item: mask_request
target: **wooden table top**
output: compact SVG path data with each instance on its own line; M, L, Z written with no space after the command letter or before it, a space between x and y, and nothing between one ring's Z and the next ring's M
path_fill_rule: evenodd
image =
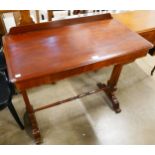
M15 34L9 34L3 37L4 50L6 58L9 74L10 79L14 82L18 84L23 82L27 82L27 86L23 87L32 87L37 78L39 78L38 81L45 78L47 79L43 82L48 81L52 81L73 75L110 65L119 63L128 62L135 59L146 55L148 49L152 48L152 44L140 36L136 33L131 31L122 24L116 20L111 18L107 19L103 19L105 15L99 15L95 17L100 19L92 21L86 20L93 17L83 17L86 19L80 19L88 22L83 23L73 24L62 26L59 24L55 24L59 27L37 30L39 31L33 31ZM24 31L27 27L23 27ZM72 18L67 20L72 21ZM38 85L42 83L39 81ZM30 82L28 85L28 81Z
M116 19L123 23L124 24L129 28L134 31L138 33L141 33L153 30L155 30L155 10L138 10L136 11L128 11L123 13L113 14L112 16Z

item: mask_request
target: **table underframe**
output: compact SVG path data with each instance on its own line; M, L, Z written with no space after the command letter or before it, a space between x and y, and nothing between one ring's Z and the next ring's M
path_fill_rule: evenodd
M99 89L93 90L89 92L84 93L70 98L60 101L58 101L54 103L46 105L36 109L33 109L33 107L30 102L27 94L26 90L22 90L21 92L26 106L26 110L28 114L28 116L32 130L32 134L34 138L36 144L38 144L42 143L42 140L40 132L38 125L38 123L35 116L35 112L52 107L65 103L66 103L73 100L89 95L96 93L100 91L104 91L107 96L111 102L112 108L116 113L122 112L121 111L118 100L117 99L115 95L115 91L117 90L116 86L119 79L120 74L123 67L123 64L117 64L119 65L115 65L111 74L111 76L107 83L108 84L97 83L97 85Z

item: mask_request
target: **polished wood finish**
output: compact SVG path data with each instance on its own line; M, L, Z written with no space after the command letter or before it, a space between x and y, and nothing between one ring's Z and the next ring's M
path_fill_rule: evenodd
M18 27L15 27L11 28L9 34L13 34L24 33L34 31L32 32L37 31L51 29L67 26L77 24L81 24L89 22L99 21L101 20L112 19L112 18L111 14L107 13L109 14L99 15L96 16L96 15L89 17L83 17L68 19L61 20L50 22L41 23L37 24L26 25Z
M116 19L120 21L120 22L124 24L129 28L134 31L138 33L143 37L155 45L155 10L140 10L138 11L128 11L124 13L115 14L111 15Z
M119 103L115 97L114 93L122 67L126 63L133 61L138 58L146 55L149 49L154 46L136 33L131 31L119 22L112 18L110 14L103 15L93 16L52 22L26 26L17 27L11 29L9 34L3 37L4 51L6 58L9 75L10 80L15 83L17 87L22 93L32 127L34 138L37 143L41 143L40 133L34 113L38 109L33 110L26 93L27 89L44 84L54 82L69 77L111 65L115 65L115 66L110 79L107 85L102 84L98 84L98 87L105 90L105 92L111 101L113 110L118 113L120 112ZM51 105L47 105L47 107L51 107Z
M114 19L115 18L124 24L132 30L138 33L143 37L152 43L153 43L154 47L149 51L149 53L151 56L155 55L155 10L144 10L142 11L131 11L123 13L115 14L113 14ZM153 73L155 70L155 65L151 72L151 75L153 75Z
M151 30L144 32L139 33L140 35L155 45L155 29L153 30Z
M154 21L155 15L155 11L147 10L139 10L135 11L128 11L123 13L113 14L112 16L116 19L123 23L124 24L132 30L138 33L142 33L150 31L155 29L155 19Z
M106 66L118 63L124 63L136 58L144 56L147 54L147 50L153 46L148 42L135 33L131 31L115 20L113 18L108 20L96 20L98 21L84 23L71 25L62 27L60 26L55 28L47 29L40 31L34 31L20 35L6 35L3 39L4 44L5 54L7 58L7 62L9 74L11 81L16 83L17 87L20 89L24 89L39 85L43 83L49 83L49 81L53 82L64 78L70 75L74 75L91 70L99 69L97 68L101 67ZM86 17L82 19L91 20L91 17ZM20 74L20 77L16 78L16 74ZM78 33L80 29L82 33ZM133 46L129 46L130 43ZM101 18L100 14L98 17ZM99 33L102 31L104 33Z

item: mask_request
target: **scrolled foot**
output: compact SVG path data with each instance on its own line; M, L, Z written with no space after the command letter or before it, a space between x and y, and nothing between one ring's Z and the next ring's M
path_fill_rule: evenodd
M120 113L121 111L121 109L119 108L113 110L117 113Z
M30 137L33 137L36 144L41 144L42 142L42 140L39 128L38 127L36 119L34 113L30 113L26 112L25 111L24 118L25 129L27 133Z
M97 86L100 88L104 88L102 87L106 88L104 91L111 102L112 106L111 108L117 113L120 113L121 111L118 100L117 99L114 93L114 89L111 90L110 87L109 87L106 85L101 83L97 83Z
M107 96L108 96L111 101L113 108L112 106L113 110L117 113L120 113L121 111L118 100L117 99L114 93L115 92L108 92Z

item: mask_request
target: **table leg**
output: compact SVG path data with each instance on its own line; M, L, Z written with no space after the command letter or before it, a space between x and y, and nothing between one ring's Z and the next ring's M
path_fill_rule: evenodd
M121 72L123 65L119 64L120 65L115 65L112 72L111 76L107 84L107 85L100 83L97 84L98 87L101 88L105 87L105 90L104 91L110 100L111 101L113 110L117 113L121 112L121 111L118 100L117 99L114 93L116 90L116 86Z
M41 137L39 128L37 122L34 111L32 105L31 105L26 91L23 91L21 92L26 106L26 111L27 109L29 119L32 127L32 133L34 137L36 144L40 144L41 142Z

